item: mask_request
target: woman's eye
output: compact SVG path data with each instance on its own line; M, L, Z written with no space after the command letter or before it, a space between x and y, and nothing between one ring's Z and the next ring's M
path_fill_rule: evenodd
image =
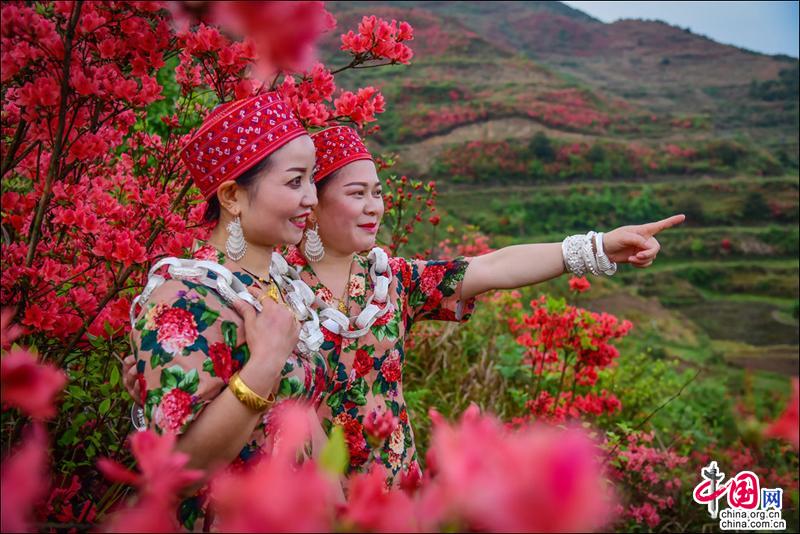
M377 190L374 192L374 196L379 197L383 195L383 194L382 190Z
M298 176L291 180L288 184L290 186L294 188L300 187L302 182L302 177Z

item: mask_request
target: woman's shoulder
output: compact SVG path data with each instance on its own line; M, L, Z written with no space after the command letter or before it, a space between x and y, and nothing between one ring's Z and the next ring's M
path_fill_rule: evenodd
M168 267L163 267L154 272L147 284L158 284L148 293L146 289L140 296L138 310L134 310L136 320L134 329L143 321L148 322L170 309L169 316L175 315L186 316L186 320L195 323L208 322L212 319L218 318L240 322L239 316L226 302L217 290L202 281L209 273L202 277L171 277ZM158 283L159 277L164 280Z

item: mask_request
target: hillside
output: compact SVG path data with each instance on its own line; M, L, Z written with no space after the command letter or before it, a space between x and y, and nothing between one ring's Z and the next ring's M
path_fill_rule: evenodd
M384 17L408 20L416 29L414 64L408 68L398 67L393 76L380 75L386 94L404 108L394 110L381 143L401 150L405 144L450 133L460 126L516 117L541 126L527 128L528 134L512 137L529 137L539 129L641 139L714 137L733 138L765 148L778 157L797 163L797 59L759 54L722 44L680 28L656 21L624 20L609 25L557 2L328 2L342 29L354 27L362 14L368 12ZM490 130L478 129L482 140L503 138ZM474 129L446 142L475 140ZM437 152L414 146L415 154L429 157ZM584 121L561 117L578 113L584 115ZM363 71L358 78L371 80L369 71ZM573 95L580 94L584 100L577 105ZM433 145L445 144L440 140L431 139ZM566 95L552 92L567 90Z
M442 194L439 201L442 223L438 229L417 237L419 251L445 238L459 241L462 229L487 234L493 247L533 241L552 241L591 227L607 228L685 212L688 221L659 239L663 246L657 266L645 271L622 268L618 277L593 289L586 305L635 320L640 347L691 365L734 365L786 374L796 373L798 334L798 63L796 59L752 53L659 21L623 20L609 25L558 2L328 2L342 29L354 28L364 13L410 22L415 28L413 65L353 72L338 78L344 86L367 83L381 87L389 105L380 122L381 130L369 140L374 149L399 153L398 172L436 180ZM558 282L547 282L536 290L559 292ZM670 325L683 325L670 335L657 318ZM328 51L339 46L331 40Z

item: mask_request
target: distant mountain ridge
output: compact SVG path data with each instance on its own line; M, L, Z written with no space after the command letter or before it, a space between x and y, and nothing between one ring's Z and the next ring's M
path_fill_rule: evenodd
M706 123L706 135L752 142L771 149L796 154L798 145L797 60L786 56L770 56L726 45L660 21L629 19L607 24L560 2L494 2L368 1L360 2L327 2L328 7L337 17L340 31L355 27L363 14L407 20L415 27L413 66L379 77L360 76L359 80L371 80L384 85L386 94L396 94L450 113L472 109L464 123L514 116L540 117L530 106L520 109L520 103L541 97L545 92L572 87L600 107L591 111L611 115L627 108L630 114L654 114ZM434 93L415 100L407 95L408 87L425 95L425 85L442 85L462 94L461 108ZM662 137L669 132L659 131L653 134ZM558 123L546 126L558 130ZM401 135L394 142L403 143ZM629 131L622 127L614 131Z

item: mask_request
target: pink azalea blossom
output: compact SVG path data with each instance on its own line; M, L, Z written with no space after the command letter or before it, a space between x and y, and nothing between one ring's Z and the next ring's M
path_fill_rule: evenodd
M474 404L454 427L435 417L430 450L437 469L432 483L438 486L449 516L459 519L471 528L496 531L581 531L596 530L606 525L611 517L613 501L610 489L603 481L603 473L598 458L599 452L590 438L580 428L562 430L546 426L531 425L515 432L506 429L493 417L480 415Z
M47 437L44 429L40 424L36 424L29 430L28 435L16 452L2 462L2 472L0 486L0 531L5 532L15 532L32 531L31 518L34 507L38 500L45 496L49 483L46 477L46 470L48 458L47 447Z
M32 417L39 419L45 419L54 416L56 412L54 401L63 388L67 380L65 373L49 364L39 364L35 355L24 349L13 349L3 356L0 362L0 378L2 385L0 396L4 405L8 404L16 407Z

